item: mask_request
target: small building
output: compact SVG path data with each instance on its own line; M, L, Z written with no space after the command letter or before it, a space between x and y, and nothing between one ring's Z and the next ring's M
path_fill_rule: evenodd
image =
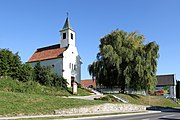
M81 63L82 65L81 59L78 53L75 43L76 39L75 35L75 31L72 28L69 21L69 18L67 17L63 27L59 32L60 32L60 44L57 44L44 47L40 48L37 49L28 61L32 66L36 66L35 65L39 60L40 62L40 64L44 66L52 66L52 70L59 75L63 76L67 81L68 83L68 87L71 87L73 82L75 81L78 83L80 83L81 77Z
M81 80L80 84L84 87L91 88L96 88L96 81L91 79L84 79L86 80Z
M170 96L166 96L173 99L177 98L176 97L176 87L177 83L176 82L176 78L175 74L168 74L166 75L157 75L157 80L158 82L156 86L156 89L157 91L160 90L166 91L165 90L169 93L166 94Z

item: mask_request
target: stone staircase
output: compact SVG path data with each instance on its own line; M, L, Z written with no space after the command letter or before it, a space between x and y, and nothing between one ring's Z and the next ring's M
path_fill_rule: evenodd
M91 88L88 88L90 91L97 95L102 95L104 94L100 92Z
M124 103L128 103L129 102L121 98L114 95L112 95L113 97L120 101Z
M103 96L103 93L100 92L91 88L87 88L96 95L101 96ZM124 103L128 103L129 102L121 98L114 95L112 95L113 97L119 101Z

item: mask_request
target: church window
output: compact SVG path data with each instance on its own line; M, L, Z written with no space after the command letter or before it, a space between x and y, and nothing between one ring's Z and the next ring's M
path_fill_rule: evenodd
M69 63L69 67L71 70L71 63Z
M74 65L74 70L76 70L76 65Z
M73 41L73 34L71 32L71 38Z
M72 63L72 71L74 66Z
M66 33L63 33L63 39L66 39Z

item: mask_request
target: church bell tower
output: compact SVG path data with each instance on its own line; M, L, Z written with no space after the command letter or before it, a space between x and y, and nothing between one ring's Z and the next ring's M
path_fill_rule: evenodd
M70 24L68 16L67 16L66 20L62 29L63 30L58 31L60 32L60 40L61 38L60 43L60 47L62 48L67 47L71 45L71 46L75 46L75 33Z

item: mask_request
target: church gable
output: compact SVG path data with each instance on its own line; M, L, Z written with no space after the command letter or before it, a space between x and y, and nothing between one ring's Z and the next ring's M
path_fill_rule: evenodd
M36 51L31 57L28 61L28 62L32 62L51 59L57 58L61 58L63 53L67 48L60 48L60 44L56 44L56 45L49 46L41 48L38 48Z

